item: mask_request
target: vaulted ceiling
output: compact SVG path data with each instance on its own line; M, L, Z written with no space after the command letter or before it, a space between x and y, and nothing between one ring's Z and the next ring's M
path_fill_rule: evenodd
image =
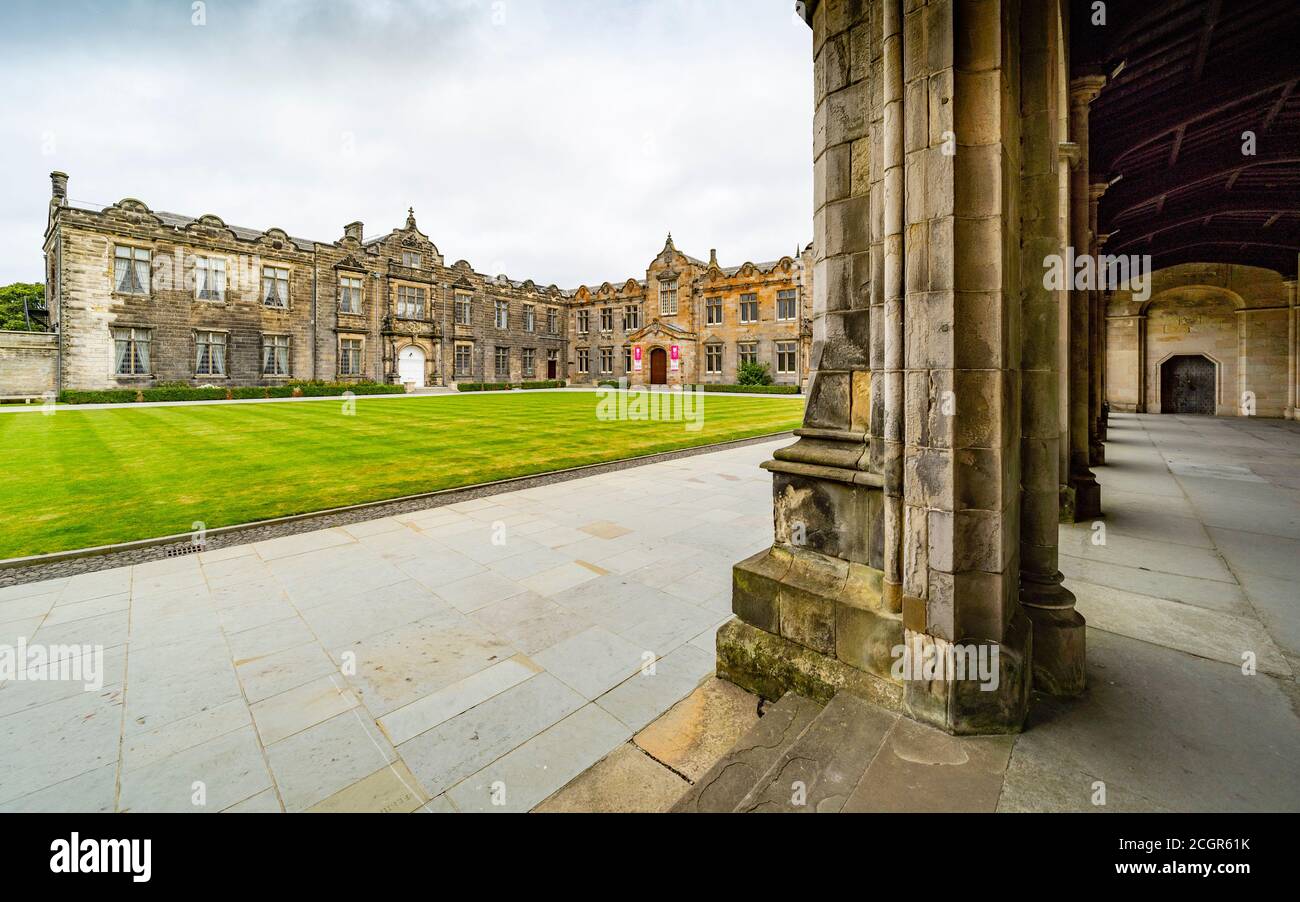
M1095 3L1071 0L1072 75L1103 74L1111 77L1090 110L1090 171L1093 182L1115 180L1099 203L1099 232L1110 235L1105 253L1151 254L1155 268L1186 262L1223 262L1265 266L1294 279L1300 250L1300 4L1295 0L1108 0L1105 25L1092 24ZM1243 152L1247 131L1254 136L1253 155Z

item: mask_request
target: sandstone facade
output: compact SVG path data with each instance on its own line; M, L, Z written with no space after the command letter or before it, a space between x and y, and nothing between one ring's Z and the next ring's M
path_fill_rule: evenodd
M196 218L158 211L129 197L101 211L74 206L67 201L67 176L56 171L44 246L51 320L59 342L58 388L97 389L150 386L162 382L222 385L280 384L292 379L373 380L422 386L559 379L582 383L624 377L635 383L735 382L737 363L745 356L767 363L777 383L801 384L809 370L811 293L810 251L769 263L723 268L677 252L670 238L642 280L568 290L479 273L464 259L450 264L410 214L402 228L367 239L361 223L350 223L333 243L294 237L275 227L262 231L232 226L211 213Z

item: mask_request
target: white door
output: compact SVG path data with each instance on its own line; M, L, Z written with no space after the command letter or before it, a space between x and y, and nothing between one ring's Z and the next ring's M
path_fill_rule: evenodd
M408 346L400 352L398 365L399 381L403 383L413 383L418 388L425 387L426 356L423 350L417 346Z

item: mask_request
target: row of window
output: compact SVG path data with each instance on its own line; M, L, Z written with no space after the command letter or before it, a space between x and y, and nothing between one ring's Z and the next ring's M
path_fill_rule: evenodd
M114 373L120 376L146 376L152 373L151 356L152 332L149 328L112 328L114 344ZM194 334L194 376L224 377L228 375L227 351L229 340L228 332L197 329ZM290 375L290 335L264 334L261 339L261 375L271 377L286 377ZM355 367L346 371L340 362L340 374L360 374L360 340L353 340L355 344ZM345 348L350 342L345 338L341 343Z
M797 297L794 289L778 290L776 306L776 317L777 322L797 320ZM756 293L741 294L738 306L740 324L758 323L760 319L758 298ZM705 299L706 325L713 326L724 325L723 299L719 297L710 297Z
M118 293L148 295L150 280L150 251L137 247L116 245L114 260L114 290ZM197 256L195 260L195 292L198 300L225 301L227 285L225 258ZM288 309L290 296L289 269L281 266L262 266L262 302L266 307ZM398 318L422 320L433 310L428 301L428 290L422 286L397 285L396 311ZM361 315L365 284L362 276L340 275L338 282L338 304L340 312ZM472 321L472 294L456 291L454 306L456 324L469 325ZM500 329L509 329L509 301L496 300L493 323ZM523 304L523 329L529 332L536 331L537 317L535 305ZM557 308L546 308L546 332L559 333L559 312ZM408 264L404 253L404 264L419 267L419 255L412 255L416 262Z
M776 373L782 375L793 375L798 373L797 356L797 341L780 341L775 343L775 359ZM723 344L705 344L705 373L711 375L720 375L723 371ZM742 342L737 344L737 365L759 362L758 342ZM598 351L598 374L607 375L614 373L614 347L600 347ZM585 374L591 372L591 348L579 347L576 351L576 371ZM623 372L632 372L632 346L624 346L623 351Z
M640 328L641 316L641 309L639 304L622 308L622 331L627 332L634 331ZM581 309L575 312L575 330L578 335L589 334L591 325L591 310ZM601 332L612 332L614 328L615 314L615 307L601 307L599 311L599 327Z
M456 378L470 378L473 374L473 343L457 342L454 349L453 371ZM496 378L504 380L510 378L510 357L512 349L508 346L494 346L493 355L493 370ZM537 376L537 348L521 348L520 353L521 371L525 379ZM558 350L547 350L547 360L558 365Z

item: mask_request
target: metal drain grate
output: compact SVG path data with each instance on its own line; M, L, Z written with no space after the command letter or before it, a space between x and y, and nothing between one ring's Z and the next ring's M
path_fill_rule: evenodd
M165 557L172 558L201 552L206 549L206 544L202 542L191 542L185 544L170 546L165 549Z

